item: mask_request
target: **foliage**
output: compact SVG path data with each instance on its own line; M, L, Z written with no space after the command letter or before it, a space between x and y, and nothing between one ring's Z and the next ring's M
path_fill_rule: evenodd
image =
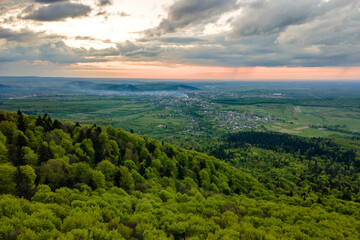
M360 204L353 201L356 197L354 185L350 185L349 196L334 198L311 185L316 182L305 176L306 181L295 182L285 174L288 169L280 166L291 166L290 170L302 172L302 162L317 160L322 163L334 147L320 142L309 142L323 151L318 154L300 152L297 156L294 149L279 151L280 155L269 160L261 158L263 152L265 158L273 150L231 145L226 150L223 143L205 146L224 155L233 165L199 152L184 149L149 138L113 128L53 121L49 115L38 117L19 113L2 112L0 124L0 141L6 149L0 157L0 239L276 239L358 239L360 235ZM343 172L352 171L356 173L355 165L347 165L337 155L327 160L344 168ZM249 168L234 164L245 159L249 164ZM334 195L346 193L339 188L332 188L330 192L339 191ZM321 180L326 182L327 171L324 175L316 175ZM272 160L278 161L279 167L273 168ZM269 171L261 172L257 163ZM345 183L354 184L356 179L352 179ZM347 161L353 161L350 152ZM303 197L300 192L309 189ZM290 158L279 161L284 155ZM348 156L344 148L343 156Z

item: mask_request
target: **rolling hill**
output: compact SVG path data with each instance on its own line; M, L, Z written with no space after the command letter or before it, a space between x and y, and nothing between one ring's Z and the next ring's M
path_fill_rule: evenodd
M83 125L53 120L46 114L41 117L26 115L19 111L15 113L0 111L0 239L7 239L265 239L359 239L360 205L354 201L332 198L312 192L304 197L295 192L291 195L268 188L266 184L258 180L256 173L193 150L187 150L150 138L145 135L138 135L108 126ZM260 156L255 154L246 157L255 162Z

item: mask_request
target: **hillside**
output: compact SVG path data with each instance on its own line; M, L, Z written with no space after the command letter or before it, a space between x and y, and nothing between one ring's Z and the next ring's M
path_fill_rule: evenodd
M46 114L40 117L18 113L0 112L0 239L186 239L360 239L360 204L352 200L357 200L356 192L351 192L350 199L339 199L326 194L317 195L317 188L312 189L305 198L297 190L290 194L270 188L250 167L237 165L228 159L229 163L196 151L183 149L172 145L109 126L83 125L53 120ZM231 149L221 152L217 147L219 153L230 152L236 149L240 138L233 138ZM249 161L255 164L255 154L245 156ZM282 154L294 154L290 150ZM325 144L311 142L316 146Z

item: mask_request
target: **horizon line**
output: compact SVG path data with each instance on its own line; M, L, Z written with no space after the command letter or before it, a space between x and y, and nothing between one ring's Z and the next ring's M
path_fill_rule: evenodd
M50 76L46 76L24 75L0 75L0 78L22 78L20 77L27 78L52 78L75 79L94 79L125 80L148 80L171 81L180 81L193 82L191 81L200 82L359 82L360 84L360 79L345 79L341 80L337 79L252 79L254 80L246 79L214 79L208 78L210 79L198 78L189 79L181 78L147 78L141 77L137 78L131 77L126 78L126 77L121 78L121 77L116 78L112 77L73 77L69 76L65 77L57 76L58 77Z

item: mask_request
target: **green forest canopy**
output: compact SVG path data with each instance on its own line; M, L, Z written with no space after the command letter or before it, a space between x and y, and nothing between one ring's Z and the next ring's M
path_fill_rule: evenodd
M42 117L26 115L20 111L16 113L0 112L0 239L290 239L360 239L360 220L358 154L342 148L342 153L349 157L346 162L339 161L332 144L303 139L326 152L298 151L285 146L280 149L265 145L244 145L238 135L226 142L210 143L203 149L225 161L191 150L187 150L143 136L139 136L120 129L90 125L82 126L72 123L53 120L46 114ZM315 187L317 181L323 181L325 186ZM336 156L326 157L333 152ZM332 166L337 169L327 171ZM314 163L317 167L309 168Z

